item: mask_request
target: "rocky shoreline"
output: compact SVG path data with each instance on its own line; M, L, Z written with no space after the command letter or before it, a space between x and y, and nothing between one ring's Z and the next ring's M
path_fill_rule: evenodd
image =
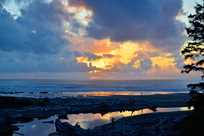
M49 99L45 98L25 98L21 97L15 98L17 97L0 96L0 106L1 110L0 113L1 115L0 126L4 126L6 125L5 121L1 121L8 117L9 124L13 124L19 122L26 122L30 121L34 118L47 118L53 115L59 114L58 115L78 113L99 113L104 114L108 112L117 111L122 111L126 110L133 111L140 109L147 108L154 110L158 107L181 107L186 106L186 102L190 97L186 94L167 94L163 95L159 95L139 96L122 96L100 97L78 97L56 98Z

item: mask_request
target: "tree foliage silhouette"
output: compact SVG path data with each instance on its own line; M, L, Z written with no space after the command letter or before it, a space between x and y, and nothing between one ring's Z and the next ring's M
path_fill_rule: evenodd
M188 88L192 89L190 91L191 99L189 102L189 106L193 106L196 111L203 111L204 107L204 81L203 83L204 77L204 0L203 0L202 4L197 3L195 7L195 13L188 16L189 21L189 25L186 29L187 34L188 38L188 42L187 45L182 48L184 49L181 49L181 53L183 56L186 62L183 68L182 73L189 73L193 71L200 72L201 72L201 81L198 83L194 84L190 84L189 83Z

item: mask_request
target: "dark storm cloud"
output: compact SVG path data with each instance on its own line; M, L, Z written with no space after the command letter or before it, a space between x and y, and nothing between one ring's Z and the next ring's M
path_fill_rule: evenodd
M10 51L11 52L0 51L0 73L3 72L70 72L83 71L83 69L77 65L73 59L71 59L71 54L68 52L63 53L59 54L48 54L44 55L40 54L36 54L24 52L18 53L20 52Z
M177 14L181 11L182 7L182 0L85 0L86 2L94 12L94 21L89 30L89 35L98 38L110 37L111 39L120 41L127 40L148 40L153 42L161 46L178 46L180 42L182 37L181 32L183 31L183 27L181 23L175 19Z
M77 70L77 66L72 58L73 54L68 51L67 48L68 43L63 36L64 34L61 22L62 17L66 17L63 12L60 8L56 3L45 3L42 1L35 0L24 8L20 8L20 4L19 6L18 3L13 4L9 10L3 9L3 2L0 2L0 64L0 72L47 72L68 71ZM22 3L28 1L21 0ZM18 12L22 14L17 14Z
M36 1L36 2L31 3L27 9L23 9L19 12L22 12L22 16L18 17L15 21L13 18L6 10L1 9L0 16L0 50L5 51L31 52L39 54L40 53L46 54L51 53L55 53L61 49L65 45L66 41L63 39L62 34L63 32L60 27L61 27L60 20L60 14L58 8L53 5L55 4L47 4L40 2Z

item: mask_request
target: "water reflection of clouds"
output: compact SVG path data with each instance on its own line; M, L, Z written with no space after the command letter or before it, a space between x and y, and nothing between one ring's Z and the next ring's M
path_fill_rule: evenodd
M174 107L172 108L157 108L157 111L160 112L170 112L183 111L189 111L194 109L192 108L189 109L188 107Z
M48 119L40 120L36 119L30 122L26 123L21 123L15 124L20 127L19 131L16 132L18 133L14 133L13 136L19 136L19 134L23 134L25 136L48 136L51 132L55 132L56 131L55 128L54 124L46 123L42 123L45 121L53 120L57 117L52 117Z
M60 120L63 122L67 122L74 126L75 125L77 124L81 126L82 128L87 129L92 129L97 126L101 126L101 125L109 123L113 120L116 120L125 117L134 116L148 113L152 113L152 110L148 109L141 109L143 110L138 110L133 112L131 111L117 112L113 112L107 113L103 115L99 114L101 113L92 114L94 113L82 114L71 114L67 115L67 119Z
M92 129L97 126L100 126L106 124L111 123L112 120L116 120L125 117L135 116L149 113L153 113L153 111L149 109L140 109L142 110L137 110L132 112L132 111L114 112L107 113L103 115L99 114L101 113L97 113L77 114L71 114L67 115L68 119L64 119L60 121L65 122L67 122L73 126L77 124L81 126L81 128L88 129ZM182 111L186 111L191 110L193 109L189 109L186 107L176 107L172 108L157 108L157 112L167 112Z

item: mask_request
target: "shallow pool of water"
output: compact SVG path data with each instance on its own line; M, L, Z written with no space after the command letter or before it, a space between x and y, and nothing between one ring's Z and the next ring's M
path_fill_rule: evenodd
M26 123L20 123L14 124L19 127L19 130L14 133L13 136L22 136L20 135L27 136L47 136L51 133L56 132L55 126L54 123L55 119L57 119L56 115L51 117L47 119L38 120L40 119L34 119L33 121Z
M114 120L114 121L124 117L134 116L141 115L149 113L154 113L154 111L146 108L144 109L133 111L128 111L118 112L120 111L114 112L110 112L103 115L102 115L99 113L92 113L82 114L84 113L78 114L69 114L67 115L67 119L62 119L61 122L67 122L74 126L75 125L77 124L80 125L81 128L86 129L92 129L97 126L99 126L110 123ZM165 112L182 111L186 111L190 110L186 107L175 107L173 108L157 108L157 110L156 112Z

